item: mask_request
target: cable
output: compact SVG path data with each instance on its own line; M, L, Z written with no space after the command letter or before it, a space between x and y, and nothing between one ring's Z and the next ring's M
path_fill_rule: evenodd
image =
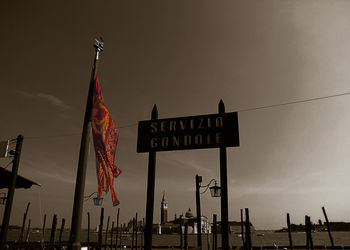
M330 98L338 97L341 96L350 95L350 92L346 92L344 93L331 95L327 96L312 98L303 100L299 100L290 102L283 103L270 105L257 107L254 108L244 109L236 111L237 112L244 112L253 111L257 110L270 108L275 107L288 105L295 104L303 103L308 102L325 99Z
M13 163L13 160L9 162L6 166L6 167L3 168L6 169L11 165L9 164Z
M272 108L276 107L289 105L303 103L315 101L320 100L337 97L343 96L350 95L350 92L343 92L345 93L331 95L320 97L311 98L307 99L294 101L290 102L269 105L251 108L238 110L234 112L246 112L259 110L264 109ZM52 138L67 137L81 135L81 133L74 133L72 134L52 135L44 136L30 137L26 137L26 139L33 139ZM117 129L121 129L126 128L133 127L138 125L138 123L133 123L117 127Z

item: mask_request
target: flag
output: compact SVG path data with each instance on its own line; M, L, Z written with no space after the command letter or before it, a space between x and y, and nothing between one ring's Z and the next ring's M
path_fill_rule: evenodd
M97 77L96 78L93 95L93 100L91 116L91 120L93 139L96 156L96 167L98 183L98 199L100 200L102 192L103 191L107 193L111 188L112 201L114 206L120 204L113 186L114 184L114 179L122 172L114 163L117 144L119 135L116 129L112 119L105 105L101 92Z

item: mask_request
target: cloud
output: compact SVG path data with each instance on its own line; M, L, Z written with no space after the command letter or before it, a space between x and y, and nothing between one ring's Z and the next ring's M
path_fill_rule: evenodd
M41 93L30 93L22 91L16 91L23 96L30 98L39 100L43 100L58 108L62 111L64 111L70 108L70 106L68 105L63 101L57 97L49 94Z

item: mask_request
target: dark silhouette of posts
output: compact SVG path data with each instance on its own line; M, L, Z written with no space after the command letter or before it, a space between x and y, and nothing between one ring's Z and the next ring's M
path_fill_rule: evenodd
M217 250L217 215L215 214L213 214L213 250Z
M221 194L221 222L222 244L222 248L225 249L229 249L229 235L228 214L228 195L227 174L227 162L226 147L221 145L220 150L220 172ZM225 108L224 104L222 100L220 100L219 105L219 114L224 114L225 112Z
M135 221L135 235L136 233L135 239L136 237L135 245L136 250L138 247L138 221L137 223L138 218L138 214L136 212Z
M43 242L45 242L45 230L46 218L46 214L44 214L44 217L42 229L42 234Z
M105 236L105 249L107 249L108 243L107 242L108 236L108 232L109 226L110 216L108 216L107 221L106 229Z
M98 236L98 245L97 249L100 250L101 250L102 242L102 235L103 227L104 213L104 209L102 206L101 210L100 219L99 229Z
M309 249L314 250L312 237L311 232L311 221L309 216L305 216L305 220L306 236L306 249L309 250Z
M57 224L57 216L58 215L54 214L52 224L50 238L50 244L53 244L55 241L55 235ZM53 247L52 248L53 250Z
M112 224L110 236L111 238L110 249L113 249L113 234L114 222L113 220Z
M8 187L8 192L7 196L5 209L2 222L0 236L0 249L4 249L7 236L8 227L11 214L11 212L13 200L15 190L17 175L19 164L23 140L23 136L22 135L18 135L16 145L16 149L15 149L13 162L11 182L9 189Z
M119 218L120 208L118 208L117 213L117 218L116 233L116 245L115 249L117 249L118 236L119 230Z
M184 250L188 250L188 224L189 223L185 222L184 237Z
M25 213L24 213L22 225L20 234L19 239L19 240L17 241L22 242L23 238L23 235L25 227L26 220L30 204L30 202L28 202L27 205Z
M26 238L25 237L26 240L24 241L28 242L29 240L29 236L31 223L31 219L29 219L28 224Z
M326 213L325 209L323 206L322 209L326 222L327 229L329 237L331 244L332 249L334 250L334 245L333 238L331 232L329 223L327 214Z
M134 239L135 225L135 218L133 218L132 221L132 235L131 250L135 249L134 248Z
M151 250L152 248L152 227L153 223L154 203L155 178L156 152L154 151L150 151L149 154L148 171L147 192L146 213L146 222L144 234L145 242L145 250ZM154 105L151 116L151 119L154 120L158 119L158 113L156 105Z
M65 220L66 219L62 218L60 232L59 236L59 240L60 244L62 240L62 237L65 225Z
M144 217L142 220L141 231L141 235L140 233L141 238L140 249L143 249L144 245L143 237L144 225Z
M90 214L88 211L87 215L88 219L88 224L87 239L87 247L89 250L90 238Z
M197 247L201 248L202 246L201 226L201 214L200 197L200 178L202 178L198 176L198 174L197 173L195 177L196 191L196 211L197 219L196 217L197 225Z
M183 250L183 237L182 226L183 222L182 217L184 216L180 215L180 250Z
M246 223L245 230L246 238L245 242L246 244L246 248L247 250L251 250L252 248L251 237L250 224L249 213L249 209L247 208L245 208L246 219Z
M287 218L288 234L290 246L290 249L293 250L293 245L291 231L290 220L290 216L288 212L287 214Z
M243 213L243 209L240 209L241 223L241 236L243 247L245 250L246 248L244 237L245 233L244 235L244 222Z
M98 62L99 58L99 54L103 49L103 43L96 40L96 43L94 44L95 50L95 56L92 69L89 87L87 100L84 119L83 126L80 148L78 165L75 188L74 201L72 217L70 239L70 248L73 250L81 250L81 230L82 216L84 196L85 183L87 163L89 148L90 138L89 134L91 130L91 116L93 96L94 83L96 78Z

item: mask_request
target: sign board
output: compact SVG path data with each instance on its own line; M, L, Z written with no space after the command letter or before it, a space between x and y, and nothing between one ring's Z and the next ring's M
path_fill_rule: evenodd
M237 112L228 113L205 115L152 120L144 121L140 121L138 127L138 135L137 152L146 152L179 150L211 148L226 147L235 147L239 146L238 117Z
M0 141L0 158L4 158L8 156L9 145L9 141Z

